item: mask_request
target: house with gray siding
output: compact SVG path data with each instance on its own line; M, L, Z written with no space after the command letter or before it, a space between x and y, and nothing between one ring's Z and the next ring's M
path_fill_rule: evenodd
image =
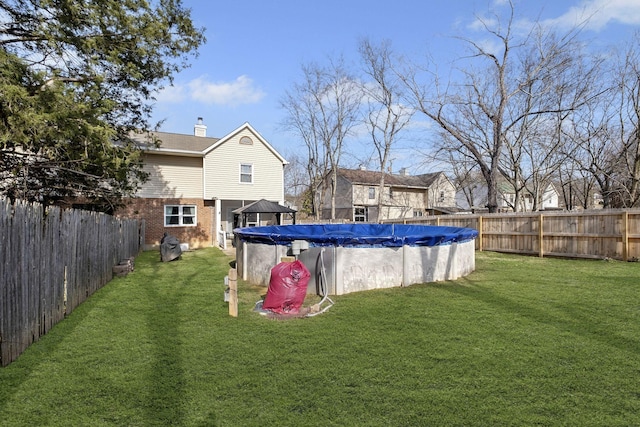
M383 220L392 219L412 218L432 214L439 210L446 210L454 209L456 189L443 172L438 172L416 175L409 175L404 168L399 174L385 173L384 188L380 192L380 184L381 172L362 169L351 169L339 168L337 175L335 205L335 219L358 222L378 222ZM331 197L328 185L331 173L326 178L325 192L323 196L322 211L322 219L331 219Z

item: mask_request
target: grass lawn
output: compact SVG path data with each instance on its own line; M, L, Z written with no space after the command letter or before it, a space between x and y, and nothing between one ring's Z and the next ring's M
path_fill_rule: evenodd
M476 272L457 281L359 293L335 297L336 304L325 314L306 319L270 320L250 310L266 289L240 284L239 318L230 318L223 297L223 279L232 260L215 248L185 253L181 261L161 263L157 252L145 252L137 260L135 273L116 279L98 292L8 367L0 368L0 426L398 426L640 426L640 264L611 261L565 260L477 252Z

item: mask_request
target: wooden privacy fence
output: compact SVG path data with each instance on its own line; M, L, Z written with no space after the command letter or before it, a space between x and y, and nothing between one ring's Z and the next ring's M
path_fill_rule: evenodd
M0 365L5 366L12 362L30 345L84 301L113 278L112 268L122 260L138 254L144 241L144 228L138 220L118 219L105 214L75 210L65 210L55 207L44 209L41 205L18 202L12 205L8 200L0 199Z
M439 225L474 228L480 233L476 241L476 249L489 251L548 256L579 258L593 258L598 259L609 258L627 261L640 259L640 209L570 212L538 212L491 214L462 214L434 216L390 221L395 223Z

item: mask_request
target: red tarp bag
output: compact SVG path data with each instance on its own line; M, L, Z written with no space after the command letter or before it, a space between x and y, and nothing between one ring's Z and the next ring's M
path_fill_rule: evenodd
M280 314L294 314L298 313L304 301L307 291L307 285L310 278L310 273L303 263L298 260L291 262L281 262L271 269L271 275L268 290L262 308Z

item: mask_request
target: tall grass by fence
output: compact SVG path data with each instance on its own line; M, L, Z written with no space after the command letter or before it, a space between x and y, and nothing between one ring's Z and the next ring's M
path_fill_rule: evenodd
M476 250L482 250L543 256L554 256L578 258L610 258L628 261L640 259L640 209L570 212L538 212L471 215L469 214L444 215L389 221L384 222L438 225L475 228L480 233L476 241Z
M122 260L138 254L144 241L144 227L136 220L119 219L104 214L75 210L64 210L57 207L44 208L40 205L21 202L13 204L0 198L0 365L5 366L12 362L31 344L44 334L113 277L112 268Z

